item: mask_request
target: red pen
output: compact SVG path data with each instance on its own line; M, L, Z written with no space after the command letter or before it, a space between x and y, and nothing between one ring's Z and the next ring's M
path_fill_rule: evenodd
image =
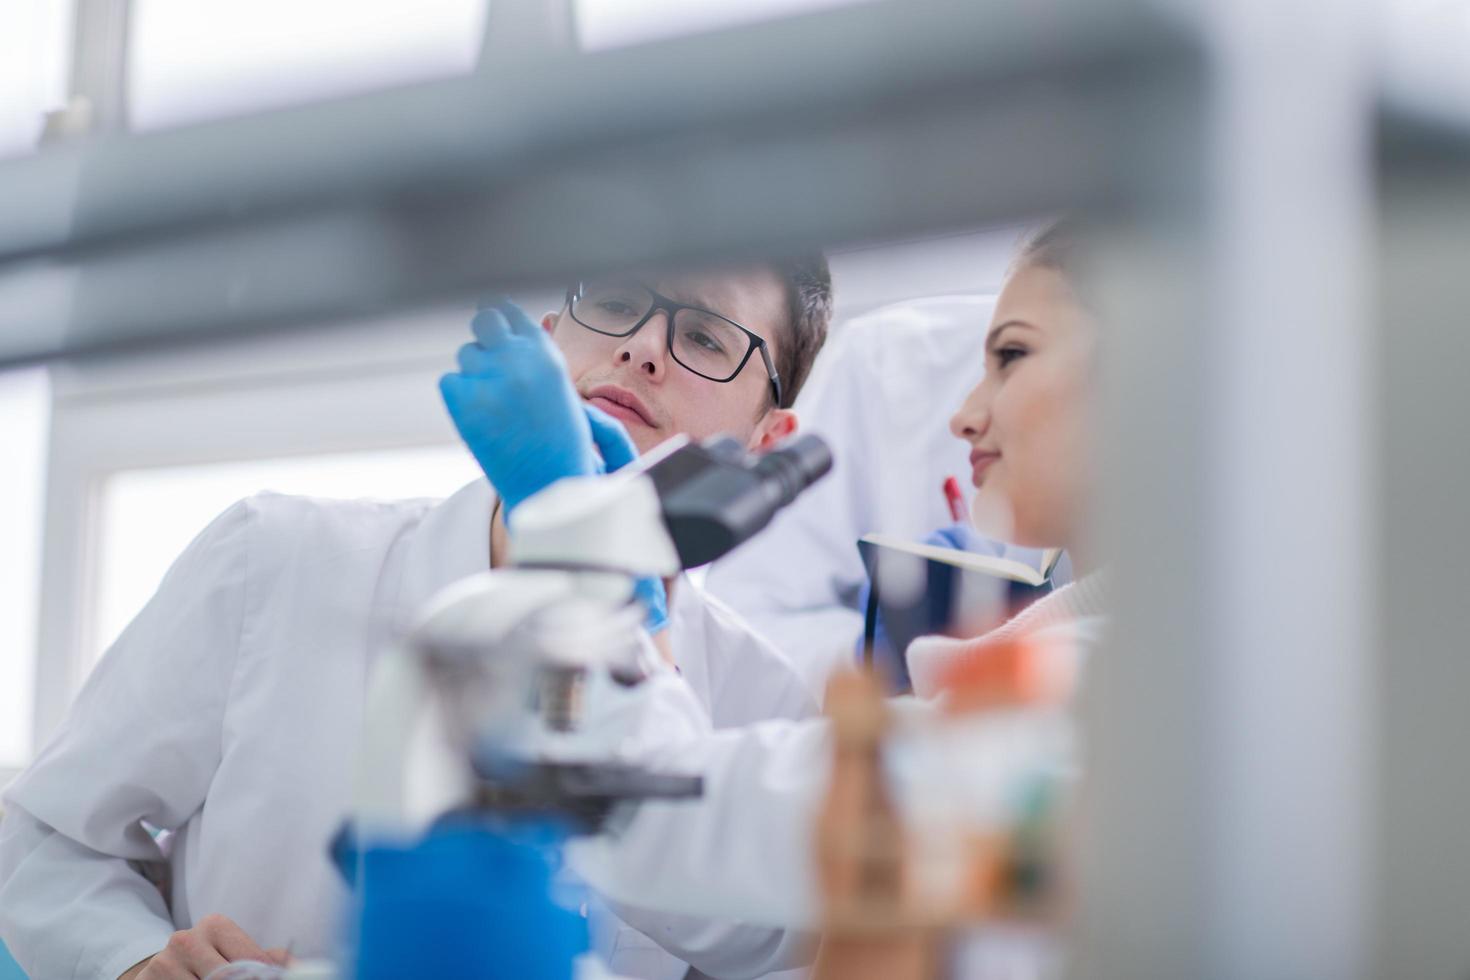
M957 478L949 475L944 481L942 487L943 494L949 508L952 519L957 523L962 523L966 521L966 510L963 496Z

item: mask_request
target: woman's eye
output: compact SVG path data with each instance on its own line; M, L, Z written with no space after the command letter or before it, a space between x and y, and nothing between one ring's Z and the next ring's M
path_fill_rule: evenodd
M633 311L632 306L630 304L615 300L603 300L598 305L603 311L613 315L630 315Z
M1024 348L1016 347L1004 347L996 351L994 355L1002 368L1008 367L1010 364L1024 356L1028 353Z

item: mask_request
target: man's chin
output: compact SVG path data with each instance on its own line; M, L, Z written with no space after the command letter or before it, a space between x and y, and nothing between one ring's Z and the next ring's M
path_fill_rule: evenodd
M666 441L671 436L662 430L650 427L645 423L640 423L637 427L629 426L629 434L640 455L646 453Z

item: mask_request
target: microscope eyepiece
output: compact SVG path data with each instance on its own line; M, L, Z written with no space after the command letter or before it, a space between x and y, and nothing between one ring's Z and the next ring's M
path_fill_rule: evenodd
M776 513L832 468L832 454L824 441L815 435L804 435L762 456L747 455L735 440L721 437L681 448L648 470L657 489L664 520L684 568L696 567L719 558L763 529Z
M753 468L767 487L777 494L776 509L781 508L792 502L797 495L831 470L833 461L830 449L824 441L817 436L808 434L800 436L785 445L758 458Z

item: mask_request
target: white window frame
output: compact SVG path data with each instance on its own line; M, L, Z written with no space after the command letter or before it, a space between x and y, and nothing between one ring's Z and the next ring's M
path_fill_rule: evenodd
M40 749L59 726L94 659L100 496L105 481L116 472L147 467L171 467L268 458L453 445L458 441L437 393L437 377L454 367L454 351L468 338L466 305L303 333L221 344L201 350L173 350L87 365L59 365L53 373L47 504L42 546L42 583L36 658L33 752Z

